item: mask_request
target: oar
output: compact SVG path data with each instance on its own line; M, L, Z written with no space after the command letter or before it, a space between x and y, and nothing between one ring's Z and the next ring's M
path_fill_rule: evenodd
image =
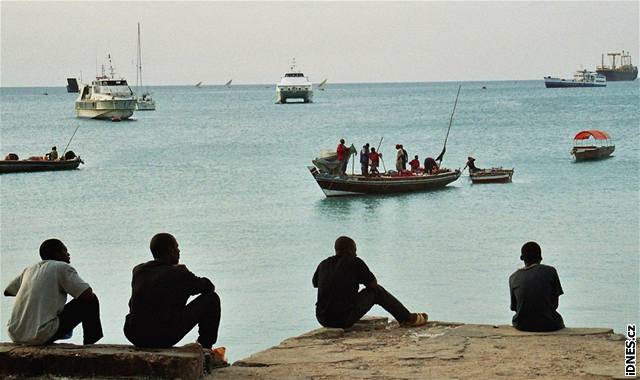
M65 154L67 150L67 149L75 135L80 126L80 124L79 123L75 130L69 141L66 146L62 154L63 158Z
M376 151L379 155L379 157L383 165L384 173L386 173L386 167L384 161L380 152L380 147L383 140L383 136L382 135L378 145L376 149Z

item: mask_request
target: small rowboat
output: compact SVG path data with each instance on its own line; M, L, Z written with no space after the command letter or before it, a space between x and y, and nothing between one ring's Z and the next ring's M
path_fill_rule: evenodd
M423 174L391 175L384 174L379 176L345 175L338 175L325 172L320 172L315 166L309 166L308 168L321 189L327 197L366 194L392 194L430 190L441 188L458 179L461 173L459 169L445 171L430 175Z
M65 160L51 160L37 159L15 160L0 160L0 174L26 172L50 171L63 170L70 170L77 169L81 163L84 163L78 155L76 158Z
M513 168L509 169L501 168L493 168L489 169L484 169L475 171L470 173L470 177L473 184L488 183L507 183L512 182L512 177L514 172Z
M606 132L598 130L586 130L578 133L574 138L574 145L570 153L574 156L576 161L598 159L607 158L615 151L615 146L611 142L610 137ZM590 142L600 141L603 143L599 146Z

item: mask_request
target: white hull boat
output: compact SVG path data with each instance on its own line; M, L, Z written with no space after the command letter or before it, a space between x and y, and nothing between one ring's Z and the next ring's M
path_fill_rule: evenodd
M312 84L307 77L305 77L303 73L296 70L295 64L295 60L294 58L289 72L285 73L280 82L276 86L276 102L279 104L286 104L288 99L297 99L301 100L305 103L309 103L312 102L313 94Z

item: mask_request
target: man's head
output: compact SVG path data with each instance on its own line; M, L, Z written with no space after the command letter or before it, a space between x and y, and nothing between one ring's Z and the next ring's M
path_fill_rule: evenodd
M180 252L176 239L170 233L159 233L154 235L150 242L150 249L154 259L172 265L179 264Z
M67 247L58 239L49 239L44 241L41 245L39 249L39 253L42 260L52 260L65 262L70 264L70 256L68 252Z
M524 244L521 249L521 253L520 260L524 261L525 265L529 265L533 264L540 263L542 259L541 252L541 247L535 242L531 241Z
M52 149L54 151L58 150L57 149L56 146L53 146Z
M357 250L355 241L350 238L346 236L341 236L336 239L334 246L335 252L337 256L351 256L355 257Z
M419 159L418 155L415 155L414 157L417 161Z
M371 152L376 152L376 150L373 146L371 149Z
M344 144L345 142L345 140L344 139L340 139L340 144Z

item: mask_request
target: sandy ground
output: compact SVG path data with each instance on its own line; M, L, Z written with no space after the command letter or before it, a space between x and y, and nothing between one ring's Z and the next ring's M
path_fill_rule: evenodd
M440 322L430 322L427 326L416 328L401 328L395 323L388 323L386 318L371 318L348 331L340 329L319 329L298 337L288 339L276 346L236 362L230 367L214 371L207 379L239 379L246 378L269 379L480 379L530 379L534 378L561 379L589 379L624 378L624 337L613 333L611 329L593 328L569 328L553 333L529 333L517 331L510 326L477 325Z

